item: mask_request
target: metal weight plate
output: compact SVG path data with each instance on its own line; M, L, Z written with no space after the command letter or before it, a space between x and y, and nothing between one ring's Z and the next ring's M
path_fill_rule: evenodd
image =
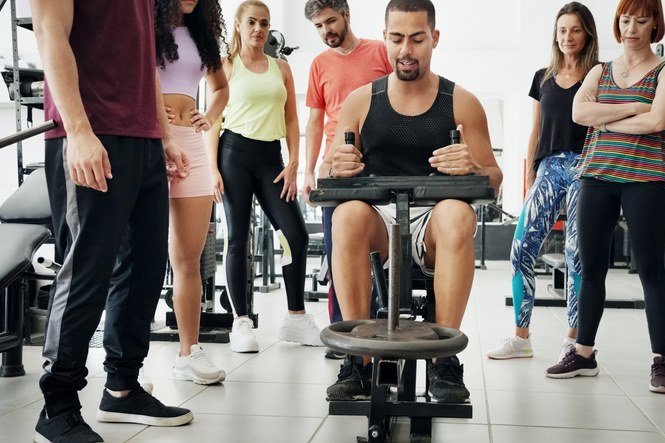
M388 330L387 320L365 320L345 321L333 324L324 329L321 334L321 338L324 344L333 350L349 354L385 358L412 359L421 359L443 357L457 354L466 348L468 341L467 336L458 330L441 326L431 323L400 319L398 329L391 333Z

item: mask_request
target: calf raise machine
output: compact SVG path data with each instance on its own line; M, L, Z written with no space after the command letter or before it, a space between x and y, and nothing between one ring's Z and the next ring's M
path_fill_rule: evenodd
M350 200L361 200L374 205L396 202L398 223L391 226L390 243L391 265L389 271L390 284L389 288L388 319L343 321L329 326L321 332L322 341L333 350L352 355L372 356L374 362L370 401L330 401L329 410L330 415L364 415L368 417L368 438L358 437L358 441L383 442L390 438L391 428L396 417L409 417L411 442L430 442L432 417L472 418L472 407L470 403L450 404L432 402L428 396L418 399L415 392L416 360L450 356L460 353L468 343L467 337L460 331L430 323L399 319L400 305L411 301L411 243L409 229L409 203L427 207L449 197L470 202L489 201L494 197L487 177L475 176L456 177L448 176L429 177L363 177L347 179L320 179L316 190L312 191L310 198L313 203L321 205L333 205ZM395 394L389 391L390 387L398 389ZM384 276L374 274L375 279Z

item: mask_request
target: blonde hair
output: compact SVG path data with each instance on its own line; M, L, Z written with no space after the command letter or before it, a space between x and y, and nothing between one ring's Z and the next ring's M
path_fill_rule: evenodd
M264 8L270 16L270 12L268 6L260 0L246 0L239 5L236 11L233 27L232 39L229 48L228 54L227 56L228 60L232 62L236 55L240 53L242 49L241 37L238 31L237 26L245 12L250 7L255 7Z

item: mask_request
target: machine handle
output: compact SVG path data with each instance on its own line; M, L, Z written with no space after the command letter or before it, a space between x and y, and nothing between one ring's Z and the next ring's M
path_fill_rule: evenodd
M350 131L346 131L344 134L344 143L346 144L355 145L355 133Z
M451 130L450 133L451 144L459 144L460 142L460 138L461 136L460 131L455 129L456 130Z

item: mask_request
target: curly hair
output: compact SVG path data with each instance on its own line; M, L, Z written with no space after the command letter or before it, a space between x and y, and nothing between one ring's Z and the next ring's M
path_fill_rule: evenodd
M221 68L221 56L222 50L226 53L228 49L226 38L226 26L218 0L199 0L197 5L191 14L185 15L183 21L195 43L202 61L201 68L206 68L208 73L215 72ZM179 58L177 45L173 35L174 24L180 7L180 0L155 0L155 30L157 65L164 69L166 62L173 62Z

